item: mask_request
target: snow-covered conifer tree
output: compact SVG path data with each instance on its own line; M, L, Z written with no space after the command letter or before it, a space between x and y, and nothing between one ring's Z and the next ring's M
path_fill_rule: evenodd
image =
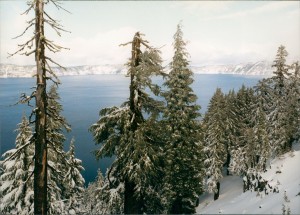
M69 214L77 214L81 212L80 207L82 200L81 201L83 194L85 181L80 172L84 170L82 166L82 161L75 157L75 147L74 143L75 143L74 137L71 141L69 150L66 154L66 173L64 173L64 176L63 183L65 191L64 196L67 200L65 203L66 207L66 213Z
M84 214L97 214L94 212L95 210L94 208L98 200L96 198L96 192L97 186L96 181L92 181L94 182L90 182L87 187L84 191L82 200L81 211Z
M271 89L272 97L272 105L271 110L269 115L270 125L270 140L273 148L276 154L280 154L291 149L291 144L289 134L288 132L289 128L289 118L287 114L288 107L286 102L288 94L287 90L288 86L288 79L290 75L289 70L290 66L286 64L286 57L288 56L288 52L286 51L285 47L281 45L278 49L276 57L272 66L275 68L274 75L270 80Z
M230 90L228 93L224 95L225 106L223 111L224 117L225 130L224 133L226 150L227 156L225 165L227 168L227 175L231 174L230 173L229 168L231 157L231 151L233 147L236 140L236 133L238 129L238 125L236 116L235 112L236 110L235 108L236 94L234 90Z
M254 134L252 118L252 111L255 101L254 90L251 88L247 88L243 85L237 93L235 100L235 110L236 120L237 126L236 124L235 140L231 150L231 159L230 168L231 172L236 174L245 176L246 179L248 179L247 174L249 169L253 168L256 163L256 143L254 140ZM244 181L244 190L248 189L248 185L247 181Z
M112 184L110 189L116 189L120 186L120 182L124 184L124 213L160 213L160 211L153 211L149 212L149 207L147 207L147 200L150 194L148 190L156 185L155 181L159 181L159 167L158 162L161 149L153 133L153 126L159 113L162 103L153 99L146 91L146 87L157 96L160 88L152 83L151 76L162 74L162 70L160 54L159 50L153 48L149 46L147 41L142 38L138 31L130 43L132 46L132 55L128 63L128 75L130 78L130 91L129 100L119 107L105 108L100 111L100 118L98 122L92 125L90 129L93 134L97 144L101 144L101 148L94 153L98 158L115 155L116 158L109 171L108 178L112 177L116 178L118 183ZM148 119L143 115L148 112ZM145 48L144 52L142 49L143 45Z
M210 101L207 112L204 118L204 153L206 156L206 160L204 161L206 168L206 175L208 176L207 183L207 188L209 192L215 193L214 200L218 199L220 186L220 180L223 176L222 175L223 164L224 165L227 159L226 136L226 123L225 103L224 96L220 88L218 88Z
M171 69L165 84L167 91L163 93L167 103L163 116L164 118L167 148L165 152L166 166L166 184L168 200L168 213L178 214L179 213L194 213L198 202L198 196L202 191L203 176L201 173L202 168L201 161L203 159L201 155L200 132L200 124L197 119L200 115L199 111L200 106L196 104L197 97L190 86L193 82L193 73L188 67L189 63L187 59L188 55L186 48L186 43L183 39L183 34L180 23L175 33L173 46L175 52L170 67Z
M289 140L290 145L294 140L298 140L300 137L300 67L299 62L296 62L291 66L292 72L288 80L287 89L286 110L287 120L289 123L289 125L287 129L287 132Z
M255 88L256 97L256 101L253 107L252 114L252 118L254 134L254 140L256 144L256 168L257 172L266 171L267 160L269 160L271 153L271 147L269 139L268 130L268 124L267 115L269 108L270 95L267 90L268 88L265 82L267 80L261 80Z
M48 205L49 207L48 212L51 214L62 214L79 213L79 200L83 192L84 180L80 172L83 168L79 159L75 158L75 151L74 140L71 141L70 149L67 153L63 150L63 146L66 140L64 133L64 131L70 131L71 129L65 118L61 114L63 108L60 102L60 97L57 91L57 85L52 85L49 90L48 95L48 100L47 111L49 116L47 122L48 160Z
M70 131L70 127L67 122L65 118L61 114L63 109L61 104L59 103L60 97L57 91L57 85L52 85L49 90L47 110L48 114L47 127L47 134L48 156L48 172L47 170L48 178L48 212L51 214L63 214L65 210L65 198L64 193L65 189L62 182L65 177L65 174L67 170L66 165L66 154L63 149L63 145L66 139L63 130Z
M33 163L34 147L31 141L32 135L32 128L30 127L28 119L24 115L22 120L18 127L16 131L18 132L15 143L16 145L15 149L12 149L6 152L2 155L4 159L3 161L0 161L0 168L4 171L0 176L0 214L33 214L34 210L33 195Z

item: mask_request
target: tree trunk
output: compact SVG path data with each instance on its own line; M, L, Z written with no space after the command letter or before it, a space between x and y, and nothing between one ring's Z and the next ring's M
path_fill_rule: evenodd
M37 74L37 85L35 98L36 102L36 107L35 112L36 116L35 127L35 158L34 181L34 214L47 214L47 152L46 129L46 108L47 104L46 85L45 55L44 38L44 21L43 17L44 9L44 4L43 0L37 0L35 10L36 21L35 26L35 34L36 50L35 55Z
M220 182L217 182L217 192L214 193L214 200L217 200L219 198L220 188Z
M182 214L183 212L182 207L182 203L181 198L180 200L177 196L176 200L172 203L171 211L170 209L170 214Z
M226 166L226 174L229 175L230 175L229 167L230 163L231 157L230 153L227 153Z
M134 183L130 182L127 179L125 182L125 190L124 207L124 214L142 214L142 202L136 199L136 198L134 195L134 187L135 187Z

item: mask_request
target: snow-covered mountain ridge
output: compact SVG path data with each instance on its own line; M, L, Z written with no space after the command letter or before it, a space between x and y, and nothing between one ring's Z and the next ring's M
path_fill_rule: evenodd
M294 150L272 160L270 166L266 172L261 175L266 180L267 180L272 187L277 187L279 192L269 192L267 196L264 192L259 193L248 191L243 194L243 187L242 178L235 176L225 176L221 181L220 198L214 202L213 198L213 194L203 194L200 198L200 204L197 209L197 214L283 214L282 207L289 208L292 214L300 214L300 170L299 166L300 160L300 143L294 144ZM284 196L285 192L288 199L285 200Z
M265 61L261 61L254 63L248 63L232 65L221 65L195 66L190 66L191 70L196 74L226 74L249 75L259 75L268 76L272 75L272 71L271 64ZM57 76L64 76L87 75L114 74L126 74L126 66L119 64L106 64L104 65L93 65L66 67L66 70L57 67L53 67L53 69L56 73ZM32 77L36 72L35 66L22 66L10 64L0 64L0 78L7 78L28 77Z

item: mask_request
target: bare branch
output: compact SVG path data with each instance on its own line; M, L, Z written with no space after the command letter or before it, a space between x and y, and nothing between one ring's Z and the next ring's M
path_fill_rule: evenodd
M61 6L59 4L61 3L55 0L50 0L57 8L58 10L61 9L71 14L71 12L70 12Z
M56 85L60 84L60 80L59 79L52 69L47 61L46 62L46 68L47 66L46 70L49 74L53 76L57 81L54 81L51 77L51 79Z
M67 69L56 62L54 61L50 58L46 56L45 55L45 59L48 60L59 67L65 70ZM46 60L46 62L47 62L47 61Z
M152 47L151 47L147 44L145 43L148 41L145 41L141 40L140 42L146 47L150 49L152 49Z
M54 53L58 52L62 49L71 50L68 48L60 46L45 38L45 44L48 50L49 50Z
M29 12L34 6L34 2L32 1L33 2L29 2L26 4L30 7L28 9L21 14L22 15L26 14L26 16Z
M37 110L32 110L32 111L29 117L29 121L32 125L33 122L34 124L36 120L31 121L33 120L31 120L34 115L35 115L36 111Z
M32 27L35 23L33 23L33 22L29 24L23 32L24 33L22 33L19 35L11 39L16 39L22 36L26 33L28 29Z
M25 48L27 48L31 49L32 45L29 45L29 43L33 43L33 42L35 38L35 36L32 37L32 38L23 44L17 45L20 47L17 51L12 54L8 53L9 56L7 57L11 57L17 54L18 53L20 53L22 55L23 55L27 52L23 53L21 53Z
M133 43L131 42L133 41L125 43L123 44L118 45L120 46L125 46Z
M27 56L28 56L34 53L35 53L36 49L32 50L31 52L27 52L27 50L24 54Z
M44 22L48 24L48 25L52 27L52 29L54 29L59 36L61 36L61 32L64 32L71 33L71 32L64 29L63 30L63 26L59 24L55 21L50 20L46 19L44 19Z

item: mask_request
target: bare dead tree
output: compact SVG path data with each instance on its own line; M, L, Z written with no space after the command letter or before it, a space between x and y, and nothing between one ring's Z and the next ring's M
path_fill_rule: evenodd
M65 31L59 21L52 18L45 12L44 8L45 4L52 3L56 6L57 9L64 9L57 0L33 0L27 3L29 7L23 14L28 14L31 10L35 10L35 18L34 18L27 22L27 26L23 32L18 36L14 38L22 37L26 32L34 26L35 27L33 36L23 44L18 45L18 50L14 53L9 55L10 57L19 54L29 56L35 53L36 69L36 84L35 89L30 96L22 94L20 103L27 103L29 104L32 99L35 99L35 107L32 112L31 116L35 115L35 120L30 122L35 123L35 133L32 139L35 145L35 153L34 158L35 158L34 181L34 214L47 214L47 142L48 144L47 135L47 119L50 113L47 110L47 80L50 80L56 84L60 84L59 80L51 68L50 64L53 64L62 68L64 68L46 55L46 50L50 51L54 53L58 52L65 48L56 44L45 36L44 29L46 24L56 32L60 37L62 31Z

